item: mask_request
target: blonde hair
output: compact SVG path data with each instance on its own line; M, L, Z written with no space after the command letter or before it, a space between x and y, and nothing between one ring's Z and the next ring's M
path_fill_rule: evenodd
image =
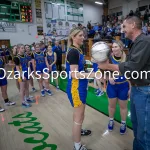
M112 43L115 43L120 47L123 54L122 53L122 57L121 62L125 62L126 60L126 55L124 51L123 52L124 45L122 41L118 40L117 40Z
M116 43L121 49L122 51L124 47L124 46L123 42L119 40L117 40L112 43Z
M21 46L25 46L22 44L17 44L17 49L20 49Z
M25 47L24 46L23 44L17 44L17 53L21 52L20 51L21 46Z
M78 33L82 31L83 30L78 27L76 27L74 28L70 31L70 33L68 37L68 49L73 43L72 37L77 35Z
M48 50L48 49L50 46L52 51L52 46L50 45L47 46L47 52Z
M37 44L40 48L40 43L36 43L35 46L36 48Z

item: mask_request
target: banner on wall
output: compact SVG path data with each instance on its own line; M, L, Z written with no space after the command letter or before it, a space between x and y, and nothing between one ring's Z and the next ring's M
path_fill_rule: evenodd
M47 28L51 28L52 27L51 22L51 20L46 20L46 22Z
M52 33L57 32L57 35L60 36L68 36L71 29L75 27L76 27L79 22L83 22L84 21L83 16L83 5L82 3L78 3L72 0L67 0L65 3L65 0L44 0L45 20L46 18L46 34L50 36Z
M42 18L36 18L36 23L39 24L43 24L43 22Z
M20 2L32 3L32 0L11 0L9 1L14 1L17 2L15 1Z
M16 24L15 23L5 22L0 22L0 32L16 32Z
M42 15L41 4L41 0L35 0L35 4L36 14L36 23L39 24L43 24Z
M41 9L36 9L36 17L38 18L42 18L42 14Z
M60 4L64 4L65 2L65 0L45 0L45 2L55 3Z
M60 36L68 36L69 35L69 31L71 30L67 29L59 29L61 30L57 30L57 35Z
M41 0L35 0L35 6L36 10L37 8L41 9Z
M66 20L65 5L66 4L61 3L63 4L59 3L60 4L50 2L46 2L44 3L45 11L45 18L48 19L58 20L65 21Z
M38 35L43 35L43 26L37 26L37 31Z
M46 20L47 27L46 30L47 35L53 34L51 33L53 32L57 32L57 35L68 36L71 29L77 27L77 24L79 23L64 21L60 21L56 22L58 21Z
M68 21L79 22L83 22L84 21L83 12L83 4L78 3L74 1L75 2L71 1L67 1L67 19Z

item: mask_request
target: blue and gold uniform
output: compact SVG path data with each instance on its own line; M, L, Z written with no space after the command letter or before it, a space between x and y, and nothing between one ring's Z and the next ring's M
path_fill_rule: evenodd
M93 71L96 72L98 71L98 64L97 63L93 63Z
M10 54L9 49L6 49L5 52L5 56L10 56Z
M33 52L34 59L36 63L36 72L37 70L39 75L40 74L44 73L44 71L45 67L46 69L47 67L45 60L45 53L43 52L38 52L40 53L35 52L34 54ZM45 70L46 73L48 71L46 70Z
M51 56L47 53L46 55L48 63L50 66L55 60L54 61L55 58L54 53L53 51ZM56 64L53 64L52 69L52 71L56 71Z
M3 70L0 70L0 86L4 86L7 85L7 80L5 74ZM3 53L0 53L0 68L3 68L4 70L4 64L3 55L4 57Z
M14 57L16 57L16 55L12 55L14 54L10 55L9 54L8 61L13 61L10 63L14 63ZM13 76L15 74L17 70L16 71L16 66L13 66L12 68Z
M76 52L78 56L77 55L78 60L77 64L78 66L78 70L76 71L82 72L80 71L84 71L85 61L84 56L82 52L83 51L73 46L71 46L68 50L66 60L66 69L68 77L67 92L68 97L72 106L75 107L79 107L81 104L85 104L86 102L87 92L88 80L86 79L76 79L71 77L70 74L71 71L70 66L71 65L69 59L69 57L72 57L72 59L77 59L73 56L75 55L71 55L69 56L70 53L74 51L75 52Z
M115 85L110 84L109 80L108 82L107 89L106 89L108 97L111 99L112 98L117 98L121 100L126 100L128 99L129 83L125 77L126 76L121 75L115 78L118 78L113 81L115 81ZM114 56L110 56L110 59L113 64L117 64L121 63L121 59L117 60Z
M13 68L12 66L12 70L14 74L14 75L18 73L16 73L17 70L15 65ZM14 57L18 56L16 55L12 56L14 55L10 56L12 57L12 61L14 61Z
M24 56L22 56L18 54L18 55L15 57L19 59L19 63L20 69L22 72L26 72L24 73L24 77L28 80L29 80L28 73L29 75L28 70L28 59L26 55L24 53Z
M31 61L32 59L32 53L28 54L27 52L26 54L28 61ZM31 72L34 71L32 63L30 63L30 68Z

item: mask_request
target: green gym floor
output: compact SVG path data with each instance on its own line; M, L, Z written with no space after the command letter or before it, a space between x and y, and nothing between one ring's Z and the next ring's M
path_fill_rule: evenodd
M89 87L88 90L87 101L87 105L106 115L108 116L108 99L106 93L100 97L97 97L95 94L94 89L93 87ZM67 83L67 79L60 79L59 77L59 86L62 91L66 92ZM132 126L130 118L130 100L128 103L128 111L127 122L127 126L130 128L132 128ZM120 122L121 118L120 115L120 111L119 106L117 103L116 110L115 117L114 117L116 121ZM53 84L54 86L54 83L50 83Z

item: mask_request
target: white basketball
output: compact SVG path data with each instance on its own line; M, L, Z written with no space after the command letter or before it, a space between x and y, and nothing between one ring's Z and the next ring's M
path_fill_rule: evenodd
M94 62L103 62L107 60L108 59L108 55L110 51L110 47L106 44L108 43L102 42L98 42L96 43L92 46L91 53L92 59L94 59Z

